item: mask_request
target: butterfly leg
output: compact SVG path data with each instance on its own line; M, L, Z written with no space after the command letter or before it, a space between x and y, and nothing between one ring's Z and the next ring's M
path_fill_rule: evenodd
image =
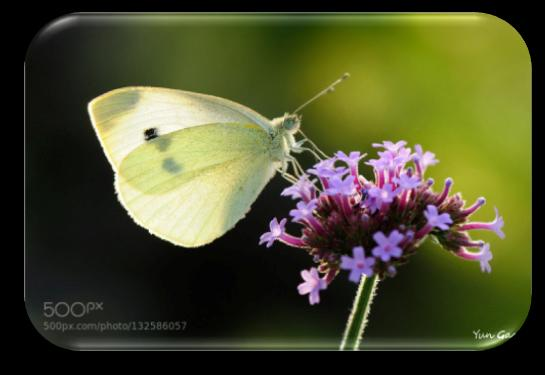
M295 153L301 153L306 149L303 147L303 144L307 142L307 139L304 139L297 141L291 145L291 146L290 150Z
M305 174L305 172L301 165L297 160L296 158L290 155L286 155L286 159L288 163L290 163L297 178L301 177L301 175Z
M300 152L307 151L313 154L318 161L322 160L322 158L329 158L329 156L324 152L309 138L305 135L301 129L299 129L298 132L302 137L302 139L294 143L293 147L299 151L294 150L295 153ZM303 143L308 143L310 147L302 147Z
M317 161L319 161L323 160L313 149L306 147L300 147L300 146L296 148L292 148L292 150L293 152L298 154L302 153L306 151L312 154Z
M303 147L304 143L309 143L311 146L314 145L307 137L304 138L291 144L290 150L294 153L299 154L300 154L306 151L311 153L315 158L316 160L321 161L322 159L318 153L313 149L309 147Z
M298 162L294 157L288 154L285 157L282 167L276 169L281 175L285 179L291 183L296 183L300 177L304 174L304 170ZM289 173L289 167L291 166L295 175Z
M288 162L285 162L283 167L282 168L278 168L275 170L280 173L281 177L292 184L297 182L297 178L289 173L288 170Z

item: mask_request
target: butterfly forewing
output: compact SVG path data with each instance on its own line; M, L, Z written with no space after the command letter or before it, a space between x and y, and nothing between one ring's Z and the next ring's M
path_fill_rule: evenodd
M92 122L109 161L115 169L128 154L143 143L149 135L150 131L159 135L164 135L182 129L213 123L227 123L232 122L257 124L268 132L272 132L270 121L252 110L239 104L222 98L190 92L170 89L150 87L127 87L111 91L92 100L89 104L88 109Z

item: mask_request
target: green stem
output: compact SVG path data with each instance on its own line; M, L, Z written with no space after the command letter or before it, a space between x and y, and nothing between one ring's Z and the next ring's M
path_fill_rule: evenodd
M358 350L367 322L370 310L370 306L375 295L378 282L378 276L375 275L369 278L363 276L360 281L355 299L353 305L345 330L342 342L341 343L340 350Z

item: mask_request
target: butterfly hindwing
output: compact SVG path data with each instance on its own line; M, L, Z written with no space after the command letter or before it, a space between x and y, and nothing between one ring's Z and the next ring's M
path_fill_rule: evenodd
M195 247L209 243L229 230L243 217L266 184L274 174L278 165L273 156L278 150L270 135L258 125L243 123L213 123L184 129L151 138L128 154L120 163L116 177L116 187L120 200L135 221L157 236L184 247Z

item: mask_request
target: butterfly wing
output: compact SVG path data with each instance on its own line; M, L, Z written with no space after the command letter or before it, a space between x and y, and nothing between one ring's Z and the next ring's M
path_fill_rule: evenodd
M163 88L147 87L127 87L114 90L97 97L89 103L88 110L94 127L106 155L115 171L123 159L133 150L144 143L146 130L151 129L156 133L160 135L183 129L210 123L253 123L259 125L267 132L272 133L270 121L256 112L246 107L231 101L218 97L184 91Z
M116 178L116 188L120 200L131 216L137 223L159 237L185 247L197 247L211 242L233 227L246 213L279 165L277 158L281 148L277 138L272 137L258 125L241 123L214 123L175 131L150 140L129 153L121 162Z

